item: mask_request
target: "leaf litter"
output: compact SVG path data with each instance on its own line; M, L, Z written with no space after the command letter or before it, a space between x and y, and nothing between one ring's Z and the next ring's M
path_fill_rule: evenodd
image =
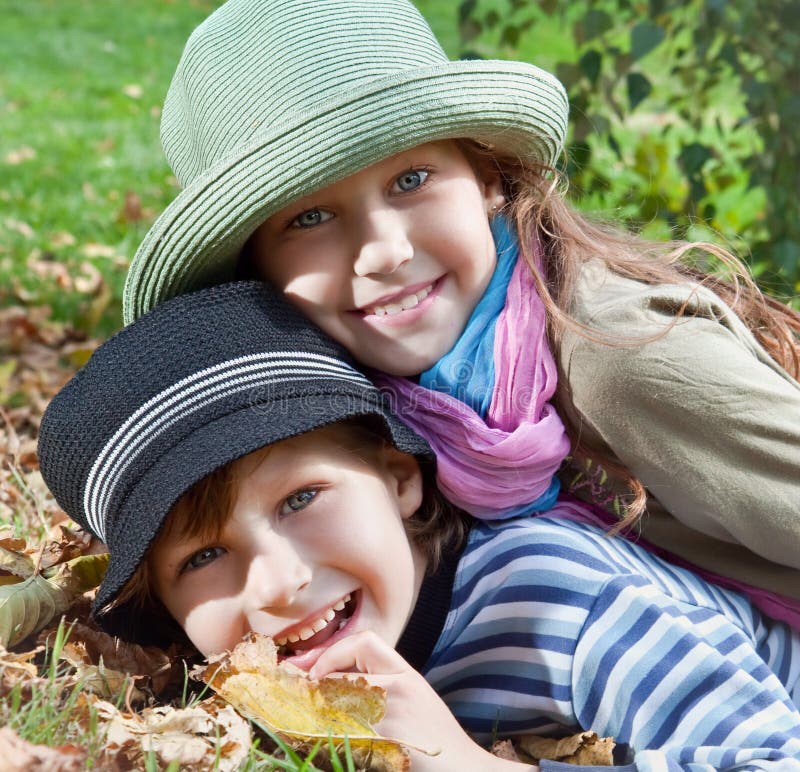
M118 770L175 767L192 772L239 770L251 758L254 743L276 755L260 756L271 767L294 753L347 746L358 770L408 770L410 761L401 739L382 738L374 729L384 712L386 693L363 678L330 678L314 681L290 663L278 662L276 644L265 636L248 636L233 651L195 668L193 674L217 692L201 700L185 674L193 653L176 645L166 650L123 642L97 629L89 615L91 599L108 561L104 545L69 521L42 481L36 456L36 438L43 411L54 394L88 358L97 343L66 325L50 321L48 307L0 309L0 606L0 755L5 770L70 772L87 768ZM550 758L569 763L612 764L613 741L587 732L560 739L520 737L500 741L491 749L496 755L527 762ZM26 707L36 703L61 730L42 742L24 719ZM324 750L304 769L325 769ZM132 200L127 217L135 215Z

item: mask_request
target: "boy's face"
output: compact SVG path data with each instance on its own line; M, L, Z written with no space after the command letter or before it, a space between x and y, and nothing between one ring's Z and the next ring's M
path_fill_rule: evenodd
M346 428L322 429L285 441L235 462L233 509L218 539L205 540L167 531L155 544L149 559L157 594L202 654L208 655L234 647L245 633L253 631L271 635L298 666L308 669L327 646L344 636L369 628L394 647L414 606L425 569L425 558L407 537L403 521L418 509L422 494L421 474L414 458L388 447L362 454L376 457L365 462L343 434Z
M453 346L490 279L496 263L495 247L489 225L489 210L503 201L499 182L480 180L466 157L453 140L425 144L391 157L289 205L268 219L252 238L255 265L260 275L282 291L308 316L363 363L392 374L409 375L425 371Z

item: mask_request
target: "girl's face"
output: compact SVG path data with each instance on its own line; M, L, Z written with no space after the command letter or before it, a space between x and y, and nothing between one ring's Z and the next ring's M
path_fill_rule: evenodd
M318 192L299 199L264 222L252 239L254 262L259 274L286 294L310 319L347 348L360 362L391 374L412 376L427 369L452 348L495 270L495 247L488 223L490 210L503 202L499 180L481 180L455 141L442 141L425 144L388 158Z
M273 636L282 654L304 669L310 668L325 648L344 636L369 628L394 647L411 614L427 562L407 536L403 521L418 509L422 494L421 474L414 458L388 447L370 450L370 462L365 461L351 443L341 442L343 429L334 427L289 439L235 462L233 509L218 538L209 540L169 531L154 544L148 563L154 576L155 592L201 652L207 656L234 647L245 633L253 631Z

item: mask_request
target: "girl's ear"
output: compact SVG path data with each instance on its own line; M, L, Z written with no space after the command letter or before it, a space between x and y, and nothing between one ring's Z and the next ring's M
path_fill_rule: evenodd
M387 475L387 482L390 487L390 491L396 498L402 519L407 519L414 515L421 505L423 496L423 487L422 474L417 461L412 455L402 452L386 443L381 450L383 465Z
M483 194L487 215L492 216L505 205L506 201L499 173L490 173L485 175L482 182L483 188Z

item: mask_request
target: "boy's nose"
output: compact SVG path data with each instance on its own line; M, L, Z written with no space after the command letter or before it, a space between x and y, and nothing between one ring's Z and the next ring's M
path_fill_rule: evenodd
M354 272L357 276L366 276L374 274L390 274L414 257L414 249L409 237L404 219L398 212L382 210L383 211L365 213L355 247Z
M268 549L260 549L251 559L246 578L247 607L252 612L284 608L294 603L299 593L309 585L312 575L311 568L290 544L276 535Z

